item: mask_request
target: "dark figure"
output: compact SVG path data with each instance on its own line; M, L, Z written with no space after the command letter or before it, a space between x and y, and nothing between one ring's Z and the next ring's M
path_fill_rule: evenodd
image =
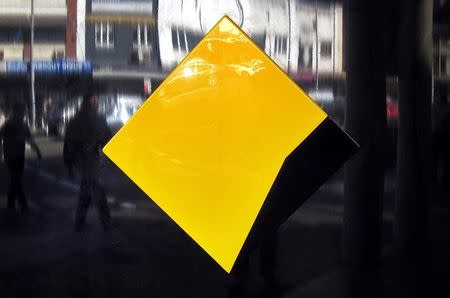
M441 100L443 101L436 105L439 110L436 114L433 135L433 141L434 173L436 177L436 182L444 188L445 195L448 195L450 188L450 107L446 100Z
M81 174L81 179L79 199L75 221L75 230L79 232L83 230L88 209L92 199L96 205L102 225L105 231L110 229L110 214L105 192L99 181L100 160L101 148L107 143L111 136L111 132L106 123L106 119L98 113L98 96L92 93L85 96L80 110L68 125L64 142L64 161L70 176L73 176L73 166L76 165Z
M13 114L11 118L5 122L4 126L0 130L0 143L3 143L3 156L9 172L10 182L8 192L8 200L7 207L10 209L15 209L15 202L17 201L22 212L28 212L28 205L23 191L22 178L23 178L25 154L25 144L27 141L35 151L39 160L41 159L41 153L38 147L32 138L29 127L24 121L25 106L19 103L18 103L13 106Z
M260 247L259 263L260 273L264 280L264 297L281 297L281 288L276 279L275 273L276 267L277 232L278 231L273 232L269 232L265 234L261 242ZM250 256L238 258L231 274L231 284L228 293L228 298L241 298L248 297L249 294L248 289L248 285L250 269Z

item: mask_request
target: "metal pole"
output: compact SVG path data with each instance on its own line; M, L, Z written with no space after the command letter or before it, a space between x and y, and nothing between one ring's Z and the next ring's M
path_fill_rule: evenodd
M332 51L332 64L333 62L332 69L332 82L333 94L335 91L335 83L336 75L335 77L336 65L336 2L337 1L333 0L333 32Z
M288 19L289 19L288 25L288 29L287 48L287 73L290 74L290 64L291 52L291 48L292 30L291 31L292 23L291 4L291 0L287 0Z
M346 44L344 53L346 61L346 90L345 123L346 131L360 144L360 149L354 157L346 163L344 175L344 204L342 246L343 258L344 265L358 269L369 268L373 270L380 264L381 252L381 241L382 205L384 193L384 167L385 161L384 138L386 131L386 87L385 72L382 53L383 45L380 41L385 35L383 28L379 25L377 17L382 10L382 4L378 1L367 1L367 5L360 5L360 0L346 0L345 4L344 17L346 21L344 36ZM354 281L353 276L349 275L350 280ZM357 289L358 296L363 296Z
M318 9L317 4L318 6L317 0L315 2L315 20L316 26L315 30L316 44L316 55L315 60L316 68L315 72L316 82L316 92L319 88L319 76L318 72L319 58L319 46L318 27Z
M31 126L34 131L36 128L36 112L35 91L35 79L34 66L33 57L34 35L34 0L31 0L31 27L30 32L31 30L30 47L30 89L31 111Z
M438 73L437 75L438 79L440 78L441 74L441 40L442 39L438 38Z
M399 255L407 265L412 261L419 265L418 260L426 263L431 259L430 220L429 216L432 191L431 145L432 141L431 129L432 51L433 2L426 0L402 1L400 8L402 13L397 26L397 33L399 37L398 49L399 97L398 103L399 111L398 129L397 182L397 192L395 208L394 233L394 245Z

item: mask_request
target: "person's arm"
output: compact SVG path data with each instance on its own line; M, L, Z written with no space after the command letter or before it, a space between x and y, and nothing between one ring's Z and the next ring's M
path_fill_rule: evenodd
M72 134L72 122L70 122L67 127L66 133L64 139L63 152L63 156L64 164L68 172L70 178L74 178L74 173L73 169L74 165L75 147L71 136Z
M3 124L3 125L0 129L0 161L3 161L3 141L5 126L5 124Z
M102 137L100 141L101 148L102 148L109 142L113 135L111 130L107 124L107 122L105 118L102 118L101 121L102 133Z
M30 145L33 150L35 151L37 155L37 159L40 160L42 159L42 155L40 150L33 137L32 136L28 127L26 127L26 133L27 141Z

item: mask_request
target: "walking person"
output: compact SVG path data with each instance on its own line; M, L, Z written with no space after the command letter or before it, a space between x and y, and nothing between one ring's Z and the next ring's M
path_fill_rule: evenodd
M84 229L87 212L92 200L96 205L99 217L104 230L109 230L111 226L110 213L107 203L105 191L99 180L101 148L107 143L111 136L111 132L107 125L105 117L101 116L98 112L98 95L91 91L84 96L80 110L68 125L66 132L64 143L64 161L70 175L73 176L73 166L77 167L81 174L81 179L78 206L76 211L75 224L75 229L78 233Z
M16 201L18 202L21 212L26 213L29 209L27 201L23 190L23 186L22 182L23 178L25 155L25 144L29 143L32 149L36 152L39 161L42 157L39 149L31 135L29 127L24 121L25 107L22 103L17 103L13 106L12 115L5 123L0 130L0 144L2 144L4 161L6 163L9 174L10 181L8 191L8 198L7 205L8 209L15 209Z
M443 98L437 99L436 108L437 110L435 118L435 123L433 131L433 157L435 182L443 192L444 197L448 198L450 191L450 105L445 97Z

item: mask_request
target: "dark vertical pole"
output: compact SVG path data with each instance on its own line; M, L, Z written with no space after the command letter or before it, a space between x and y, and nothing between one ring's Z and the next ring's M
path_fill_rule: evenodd
M385 101L386 91L384 62L383 55L383 30L379 21L384 12L381 1L370 1L348 0L344 2L345 34L345 48L347 95L346 116L345 125L348 132L360 145L360 150L347 164L345 168L344 194L343 257L344 263L351 267L378 265L380 255L382 200L384 191L384 172L383 155L386 121L386 105Z
M162 64L160 51L159 44L159 32L158 28L159 24L159 2L154 0L153 5L153 15L155 19L154 26L154 39L152 45L154 52L152 59L156 60L157 62L153 66L157 68L161 73L163 72L162 68ZM153 88L156 89L156 86ZM197 6L197 1L196 4Z
M427 243L429 202L431 177L431 113L432 77L432 1L424 0L400 0L399 39L400 43L398 57L399 85L399 109L398 150L398 189L395 214L394 234L396 247L401 256L417 256L416 253L424 252Z
M320 56L319 49L319 39L318 32L319 28L318 19L318 5L317 0L315 0L315 43L316 47L315 56L315 85L316 91L318 90L319 86L319 54Z
M30 25L30 80L30 90L31 112L31 126L34 131L36 128L36 111L35 90L35 82L34 59L34 50L33 52L34 44L34 31L35 27L34 4L34 0L31 0L31 4Z

